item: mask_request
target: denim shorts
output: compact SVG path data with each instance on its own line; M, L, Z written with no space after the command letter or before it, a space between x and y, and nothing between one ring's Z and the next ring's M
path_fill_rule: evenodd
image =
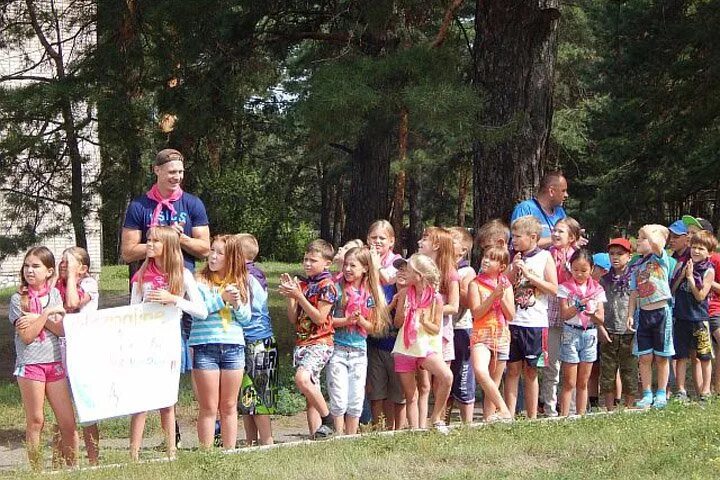
M576 327L565 324L562 332L559 358L561 362L575 364L582 362L587 363L591 363L597 361L597 353L598 335L596 327L585 329L581 327Z
M235 344L203 344L193 346L193 368L200 370L241 370L245 368L245 359L244 346Z

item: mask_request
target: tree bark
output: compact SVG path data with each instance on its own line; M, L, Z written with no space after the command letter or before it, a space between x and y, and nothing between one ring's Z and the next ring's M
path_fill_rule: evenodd
M318 181L320 188L321 201L320 218L320 238L332 243L333 237L331 230L331 222L333 189L326 177L327 172L322 163L318 160L317 167Z
M409 256L417 251L418 242L422 236L423 231L422 212L420 201L420 186L417 179L418 175L411 172L408 181L409 213L409 228L407 234L407 255Z
M552 115L552 93L559 12L559 0L526 0L511 2L500 0L477 0L475 24L476 32L476 45L474 49L474 83L485 98L487 107L481 121L490 133L475 144L473 173L474 224L477 229L488 220L499 217L508 220L514 204L520 199L530 197L538 183L548 147Z
M343 191L344 193L344 174L335 186L334 189L334 208L333 231L333 245L339 247L343 240L342 235L344 228L345 213Z
M360 137L351 157L352 165L347 207L347 215L343 239L365 238L369 227L372 222L378 219L386 218L388 211L388 191L390 164L393 146L392 138L392 119L370 117Z
M400 167L395 179L392 209L391 223L396 234L396 240L395 247L399 250L404 249L403 238L403 228L404 224L406 177L405 162L407 157L409 117L408 110L403 107L400 114L400 118L398 130L398 159Z
M467 197L469 191L471 178L471 168L463 164L459 170L459 176L458 199L456 225L463 227L465 226L466 209Z

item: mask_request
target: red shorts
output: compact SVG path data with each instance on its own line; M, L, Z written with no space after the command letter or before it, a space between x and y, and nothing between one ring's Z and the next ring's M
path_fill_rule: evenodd
M418 371L422 368L422 364L426 359L435 354L433 351L428 356L424 357L415 357L397 353L393 355L394 361L394 368L396 373L409 373Z
M14 373L15 376L31 380L47 383L58 381L66 378L66 372L62 362L50 362L52 363L32 364L24 365L17 368Z

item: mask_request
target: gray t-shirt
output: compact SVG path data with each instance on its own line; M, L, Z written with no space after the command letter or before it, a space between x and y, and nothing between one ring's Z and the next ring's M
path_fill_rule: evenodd
M607 299L604 310L604 325L608 332L614 334L630 334L627 328L628 311L630 292L629 285L627 279L620 276L615 276L615 281L613 281L614 272L610 271L600 279L600 283L605 290Z
M62 360L58 337L48 330L43 328L42 333L45 339L41 340L41 335L35 338L33 342L28 345L25 344L16 331L15 338L16 360L15 365L16 369L25 365L58 362ZM18 292L10 298L9 315L10 323L14 326L17 320L23 315L21 307L21 297ZM48 295L40 298L41 305L45 308L56 306L60 306L63 304L61 296L58 290L53 288Z

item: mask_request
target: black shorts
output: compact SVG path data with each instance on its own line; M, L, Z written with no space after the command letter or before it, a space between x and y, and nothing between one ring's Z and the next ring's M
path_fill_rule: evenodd
M654 354L660 356L669 357L674 354L672 335L672 324L669 307L666 307L653 310L640 310L637 330L636 334L637 350L633 352L636 355Z
M509 361L510 363L524 360L530 367L537 367L540 359L544 357L547 328L539 327L529 327L509 325L511 339L510 344Z
M696 357L701 360L708 360L712 359L712 351L709 328L705 322L693 322L680 320L676 320L673 331L673 336L675 351L674 359L685 359L689 358L691 349L696 352Z
M711 335L717 330L720 329L720 317L711 317L708 322Z

